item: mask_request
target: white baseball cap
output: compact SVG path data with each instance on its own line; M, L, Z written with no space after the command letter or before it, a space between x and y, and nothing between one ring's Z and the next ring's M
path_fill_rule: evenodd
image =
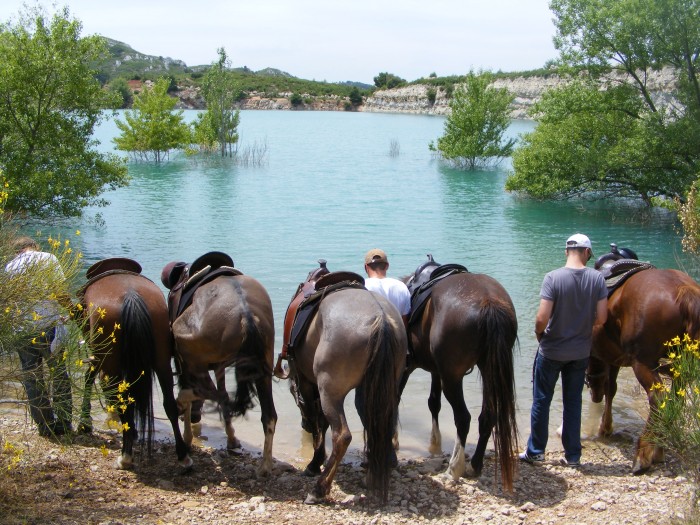
M592 245L590 239L585 235L578 233L569 237L566 242L566 248L587 248L592 250Z

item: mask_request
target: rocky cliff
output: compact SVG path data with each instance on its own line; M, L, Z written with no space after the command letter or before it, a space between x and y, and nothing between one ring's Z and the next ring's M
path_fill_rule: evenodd
M443 88L437 89L434 103L430 103L428 97L429 85L412 85L395 89L376 92L365 100L362 110L370 112L394 112L424 114L445 115L449 113L449 100ZM515 97L512 105L511 118L528 118L527 111L538 100L546 90L565 85L570 79L554 75L545 77L528 77L500 78L493 83L494 87L508 89ZM676 76L671 68L665 68L658 72L654 72L647 78L647 84L657 104L666 105L672 101L671 95L676 83ZM623 75L611 75L608 79L614 82L625 82Z

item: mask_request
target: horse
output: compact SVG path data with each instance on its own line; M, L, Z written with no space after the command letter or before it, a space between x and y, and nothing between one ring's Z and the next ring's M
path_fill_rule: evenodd
M257 476L267 476L272 470L272 444L277 418L272 392L272 365L274 349L274 318L270 297L261 283L253 278L233 269L233 262L228 255L218 252L210 252L197 259L190 266L183 263L170 263L164 267L160 278L168 289L171 324L179 373L178 407L184 414L184 440L190 445L193 438L192 424L201 418L201 407L205 400L215 401L225 423L228 451L239 450L241 445L235 434L232 418L243 415L254 406L254 397L259 399L264 437L262 462L257 470ZM235 367L236 391L232 398L226 390L225 375L228 367ZM214 371L216 386L212 381L210 371Z
M79 308L87 318L85 327L94 357L86 374L79 429L88 433L92 431L91 406L91 391L98 373L106 383L103 389L108 395L108 409L112 415L118 414L121 424L123 440L121 454L116 463L117 468L124 469L131 467L133 444L137 437L137 428L141 433L141 444L146 446L149 456L152 450L154 417L152 397L154 372L158 378L163 396L163 407L173 429L177 457L181 467L190 468L192 461L178 425L178 410L173 391L173 372L171 366L173 350L165 298L157 285L141 274L141 266L135 261L124 258L112 258L95 263L87 272L88 280L79 293L81 300Z
M321 267L310 272L305 282L300 285L287 311L288 324L291 329L295 298L306 290L315 291L315 307L309 310L308 322L289 348L289 374L291 390L301 411L303 428L312 434L314 453L303 474L309 476L321 475L305 500L306 504L320 503L328 496L334 476L352 438L344 410L344 401L349 392L355 388L355 404L365 431L365 450L367 461L367 485L371 492L386 503L391 470L396 461L392 440L398 419L399 381L405 367L406 353L406 335L400 314L386 298L364 288L364 278L350 272L329 273L321 259ZM325 438L329 425L332 433L332 452L326 462ZM340 281L333 286L321 284L330 280L341 274ZM341 280L347 275L352 276L347 284Z
M401 390L405 387L411 373L418 367L431 373L431 386L428 403L432 418L430 449L431 454L441 454L441 436L438 419L443 391L453 410L457 436L446 474L456 480L463 476L479 476L482 470L484 454L489 437L494 429L494 442L504 488L511 492L516 468L517 438L518 433L515 415L515 389L513 351L517 338L517 318L511 298L502 285L488 275L469 272L461 265L438 265L429 254L429 261L419 266L415 273L403 278L412 294L412 308L407 328L410 348L409 363L402 379ZM470 425L471 416L465 403L462 385L463 379L475 366L480 370L482 381L482 408L479 417L479 438L468 469L465 460L465 444Z
M592 401L598 403L604 400L604 407L598 433L602 437L612 435L612 402L617 390L617 377L621 367L631 366L638 381L646 393L650 408L650 414L645 427L638 440L632 470L634 474L644 473L654 464L663 460L663 449L653 444L649 423L657 404L651 385L660 383L663 375L669 375L668 366L663 363L669 348L663 345L674 338L686 334L695 339L700 338L700 285L685 273L677 270L649 268L632 274L609 294L607 322L594 330L592 350L586 377ZM609 263L620 259L610 258L597 267L603 271Z

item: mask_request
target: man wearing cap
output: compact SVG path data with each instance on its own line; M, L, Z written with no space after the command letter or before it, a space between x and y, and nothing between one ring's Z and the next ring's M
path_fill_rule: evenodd
M392 278L386 276L389 266L388 259L385 252L380 249L371 249L365 256L365 270L368 276L365 282L365 287L369 290L379 293L387 298L397 309L401 315L405 325L407 323L410 310L410 294L406 285L402 281Z
M563 414L562 443L565 451L564 464L574 467L580 465L581 449L580 429L581 425L582 395L586 370L591 349L593 325L603 325L607 318L607 288L601 273L585 266L593 255L590 239L582 234L574 234L567 240L565 249L566 265L545 275L540 294L540 304L536 315L535 332L539 345L533 369L533 404L531 410L531 431L526 450L519 455L520 459L529 463L543 460L548 438L549 412L556 384L561 373L562 379Z

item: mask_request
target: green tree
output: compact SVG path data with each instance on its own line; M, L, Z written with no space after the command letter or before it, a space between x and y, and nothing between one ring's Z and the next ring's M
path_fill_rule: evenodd
M381 72L373 79L376 87L380 89L390 89L406 85L406 80L399 77L399 76L386 72Z
M240 121L240 113L235 108L239 93L237 82L230 68L230 64L224 48L218 48L219 59L207 71L203 79L203 94L207 108L206 112L199 115L195 125L195 136L200 149L206 151L212 151L217 144L222 157L234 155L233 145L237 143L239 138L237 128Z
M116 156L96 151L97 141L92 138L95 127L105 116L103 109L114 106L113 96L102 89L89 65L106 51L104 40L96 36L81 38L81 23L71 17L67 7L50 17L41 9L37 7L22 10L16 22L5 23L0 28L0 163L12 191L6 205L8 211L30 214L39 217L64 216L79 216L85 206L107 204L100 196L106 190L126 185L128 180L126 164Z
M351 104L354 107L360 106L363 102L363 97L360 91L357 86L353 86L351 89L348 97Z
M555 40L562 64L588 73L583 79L547 95L532 111L539 123L536 129L525 137L513 160L514 171L506 181L506 189L544 198L635 196L649 204L656 203L658 198L683 200L696 176L700 153L700 91L697 78L697 62L700 55L700 0L553 0L551 4L557 29ZM649 74L665 65L673 65L680 81L670 104L660 104L650 89Z
M124 115L126 121L116 120L116 125L122 133L113 140L118 149L129 153L136 160L151 160L159 163L167 158L171 150L184 148L191 143L192 135L189 127L183 120L183 111L174 111L178 99L169 96L167 92L169 84L169 79L161 78L150 88L146 88L134 98L133 111L126 111Z
M123 108L127 108L133 101L133 93L129 86L127 82L124 78L117 78L109 84L108 89L112 92L116 94L115 99L121 102L118 107Z
M476 74L471 70L465 79L465 84L458 87L454 92L450 104L451 113L445 121L444 134L437 141L437 146L431 142L429 149L439 152L440 156L461 168L473 169L494 162L511 155L516 139L503 139L510 122L508 113L513 97L505 88L496 88L490 87L493 77L490 73Z

